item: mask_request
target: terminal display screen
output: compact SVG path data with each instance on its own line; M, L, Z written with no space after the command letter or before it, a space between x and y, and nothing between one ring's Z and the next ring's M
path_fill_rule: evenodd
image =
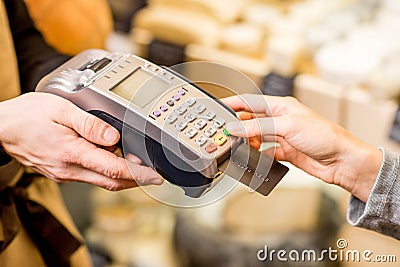
M161 95L165 92L166 88L166 83L157 77L145 71L140 67L139 67L128 76L121 82L114 87L111 91L116 94L120 96L134 104L142 108L146 106L150 102L157 97Z

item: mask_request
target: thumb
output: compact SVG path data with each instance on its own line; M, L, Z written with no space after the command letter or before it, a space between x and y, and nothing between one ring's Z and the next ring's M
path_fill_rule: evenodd
M120 137L119 132L114 128L102 120L82 110L74 105L70 105L73 106L69 109L69 112L65 112L63 117L63 121L60 123L74 130L81 136L87 140L98 145L107 146L111 146L117 143Z

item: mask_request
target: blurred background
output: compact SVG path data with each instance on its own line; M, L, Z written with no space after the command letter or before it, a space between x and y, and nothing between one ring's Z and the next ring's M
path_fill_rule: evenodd
M102 48L114 51L130 52L161 65L170 66L181 62L208 61L223 63L241 71L250 77L265 94L285 96L292 95L327 118L341 125L366 142L400 152L400 115L398 111L400 91L400 1L396 0L173 0L105 0L65 1L53 0L41 1L25 0L37 26L47 40L61 52L72 55L89 48ZM174 208L155 201L139 188L113 193L84 184L71 183L60 186L68 207L91 249L96 266L162 267L265 266L398 266L400 259L400 242L369 231L349 226L345 220L349 194L333 186L326 185L289 164L290 173L268 198L252 194L239 185L228 195L215 203L201 208L185 209ZM398 263L332 262L260 262L257 258L257 251L264 248L292 250L337 248L336 241L340 238L346 239L349 249L370 250L376 254L395 255ZM213 90L213 94L223 98L226 93Z

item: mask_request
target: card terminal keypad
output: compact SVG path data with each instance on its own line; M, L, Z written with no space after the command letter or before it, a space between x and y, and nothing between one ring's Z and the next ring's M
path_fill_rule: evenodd
M179 87L172 90L160 98L149 116L177 135L196 150L206 154L211 154L220 152L222 153L231 147L229 141L231 137L227 136L227 131L223 127L226 123L226 118L219 117L218 110L219 106L215 105L211 101L207 101L207 97L198 92L198 90L190 90L190 87Z

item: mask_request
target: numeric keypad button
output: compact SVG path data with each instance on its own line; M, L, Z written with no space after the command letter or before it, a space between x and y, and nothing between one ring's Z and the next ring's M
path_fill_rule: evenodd
M192 97L188 98L185 102L189 107L191 107L196 103L196 99Z
M178 122L175 126L175 128L179 131L183 131L187 126L188 125L186 121L182 121Z
M212 142L206 146L205 151L210 154L214 152L218 149L217 145L213 142Z
M194 124L194 125L197 129L202 130L207 124L207 123L204 119L201 119L197 120Z
M204 116L206 119L210 121L214 119L216 115L215 112L211 111L208 111Z
M214 127L210 126L212 127L208 127L204 132L205 136L209 138L210 138L216 134L217 132L217 131Z
M207 142L207 138L204 136L203 135L199 136L198 138L196 138L195 142L198 146L202 146Z
M196 129L192 128L190 128L187 132L186 130L185 136L190 139L191 139L195 136L197 135L198 131Z
M187 110L187 107L184 105L182 105L178 107L173 111L179 115L183 115Z
M170 124L172 124L176 121L177 121L178 118L179 117L174 114L170 114L166 119L166 122Z
M223 134L218 134L215 138L214 140L217 145L219 146L223 146L227 141L227 137Z
M217 129L221 128L225 125L225 121L221 118L217 118L214 120L214 124L213 122L214 127L219 128Z
M206 109L206 106L204 104L200 104L198 105L194 108L194 111L199 114L203 113Z
M190 112L185 116L185 120L188 122L192 122L196 120L197 116L195 113L191 112Z

